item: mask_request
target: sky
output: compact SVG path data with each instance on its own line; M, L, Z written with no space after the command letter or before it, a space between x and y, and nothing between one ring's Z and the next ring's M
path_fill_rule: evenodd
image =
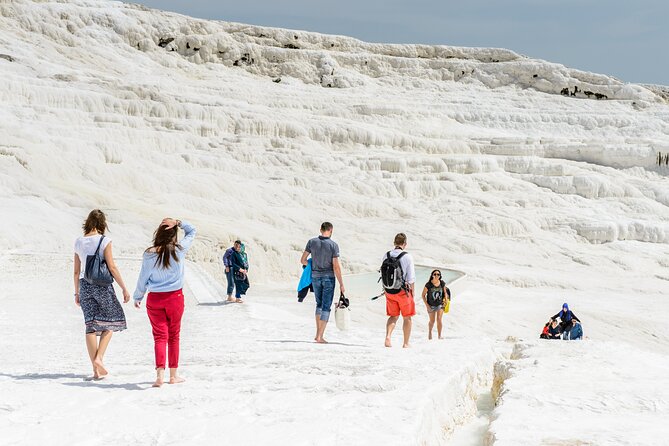
M627 82L663 84L669 86L669 0L467 0L455 2L447 0L342 0L326 2L314 0L262 0L239 2L204 0L145 0L139 2L153 8L173 11L195 17L351 36L368 42L438 44L459 46L507 48L530 57L561 63L570 67L610 75Z

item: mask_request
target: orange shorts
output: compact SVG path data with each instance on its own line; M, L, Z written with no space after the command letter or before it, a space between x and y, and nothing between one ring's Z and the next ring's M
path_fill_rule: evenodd
M410 317L416 315L415 304L412 294L407 294L406 290L402 290L397 294L393 294L385 293L386 299L386 307L387 315L393 317L397 317L401 315L404 317Z

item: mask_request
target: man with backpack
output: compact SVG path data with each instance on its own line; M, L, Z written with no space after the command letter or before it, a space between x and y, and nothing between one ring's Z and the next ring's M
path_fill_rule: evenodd
M345 292L339 260L339 246L330 238L333 231L333 225L328 222L323 222L320 229L321 235L309 240L302 255L301 264L307 266L309 254L311 257L311 278L317 306L315 311L316 327L315 342L320 343L327 343L323 337L329 318L335 290L335 276L339 284L341 293Z
M407 245L407 236L403 233L398 233L393 240L395 248L384 255L381 268L381 274L386 300L386 310L389 317L386 326L385 347L391 347L391 336L400 314L403 318L403 332L404 338L403 347L408 348L412 325L412 316L416 315L414 297L415 267L411 255L404 251Z

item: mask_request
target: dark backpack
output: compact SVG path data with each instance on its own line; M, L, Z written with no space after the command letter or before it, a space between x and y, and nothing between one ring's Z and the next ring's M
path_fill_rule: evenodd
M113 277L110 272L103 254L99 254L101 244L104 238L104 234L100 239L99 243L95 252L93 255L87 255L84 276L84 280L91 284L101 286L109 285L113 283Z
M402 289L406 289L406 284L404 280L404 276L400 260L407 252L402 252L396 257L392 257L389 251L386 255L386 257L383 261L380 269L381 277L380 279L385 291L391 294L398 294Z

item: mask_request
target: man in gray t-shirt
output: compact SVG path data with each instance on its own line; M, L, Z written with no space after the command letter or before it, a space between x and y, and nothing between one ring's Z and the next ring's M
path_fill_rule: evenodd
M301 263L307 266L307 259L311 254L312 262L312 281L316 302L315 316L316 320L316 332L315 341L319 343L326 343L323 337L326 326L329 319L332 302L334 297L335 277L339 283L341 293L344 293L345 289L343 284L339 259L339 246L330 238L334 229L331 223L324 222L321 226L321 235L309 240L302 255Z

